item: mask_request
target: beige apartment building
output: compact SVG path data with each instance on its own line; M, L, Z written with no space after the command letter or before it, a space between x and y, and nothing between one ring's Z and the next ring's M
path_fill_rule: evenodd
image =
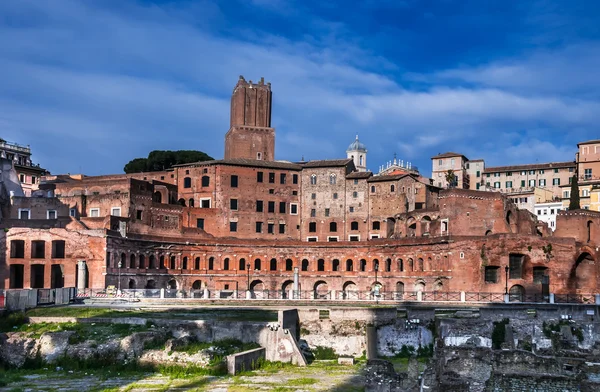
M432 175L433 185L442 188L448 188L449 186L447 179L448 170L452 170L456 177L456 182L453 184L455 188L470 189L470 177L467 171L467 164L469 161L467 157L461 154L450 152L448 152L432 157Z
M505 193L524 192L539 188L551 190L554 198L560 198L562 195L561 185L570 184L570 179L574 174L577 163L573 162L557 162L509 166L489 167L484 170L484 174L483 181L487 190L495 189Z
M578 143L578 150L576 157L578 179L580 202L581 208L596 211L600 211L600 140L592 140ZM570 183L561 186L561 198L564 209L568 208L570 203L571 190Z

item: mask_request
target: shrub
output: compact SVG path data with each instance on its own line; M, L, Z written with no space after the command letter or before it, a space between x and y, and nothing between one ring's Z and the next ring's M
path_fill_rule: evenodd
M339 357L338 356L333 349L329 347L317 346L312 350L312 352L315 359L316 360L327 360L336 359Z

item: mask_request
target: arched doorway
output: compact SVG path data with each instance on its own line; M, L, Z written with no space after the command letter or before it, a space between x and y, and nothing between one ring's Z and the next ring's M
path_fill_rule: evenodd
M265 292L264 294L265 288L264 283L260 280L253 280L250 285L250 289L252 298L256 298L261 299L265 297Z
M156 281L152 279L149 279L146 284L145 288L148 289L156 289Z
M359 299L358 296L358 286L352 281L348 281L343 284L342 300L343 299Z
M395 294L394 296L396 300L402 300L404 295L404 283L402 282L397 282L396 285L395 290Z
M195 280L192 285L192 289L194 290L198 290L202 289L202 281L200 280Z
M176 290L177 288L177 283L175 279L172 279L168 281L167 285L167 289Z
M293 291L293 281L291 280L287 280L285 281L284 281L281 287L281 297L282 299L286 299L290 298L290 295L289 294L292 289Z
M314 295L315 299L328 299L329 297L329 289L327 283L324 281L317 281L314 285Z
M525 289L520 285L515 285L510 288L509 293L509 301L512 302L522 302L524 298L525 293Z
M568 284L568 287L573 290L588 293L595 289L596 282L595 281L595 261L592 255L588 252L584 252L579 255L574 264L570 273Z
M389 238L395 238L395 229L396 221L395 219L390 217L386 219L386 226L387 224L386 231L386 237Z
M130 279L128 283L128 288L131 289L135 289L136 287L136 283L134 279Z
M414 284L414 291L417 292L423 292L425 289L425 282L421 281L419 281Z

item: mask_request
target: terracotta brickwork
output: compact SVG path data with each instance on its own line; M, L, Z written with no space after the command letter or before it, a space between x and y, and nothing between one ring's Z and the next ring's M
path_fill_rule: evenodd
M600 213L578 210L559 213L554 234L530 212L520 209L502 193L469 190L469 176L462 154L443 154L434 160L442 175L451 166L461 173L457 189L441 189L435 185L442 176L434 177L434 183L415 172L378 175L357 171L352 158L293 163L274 160L274 131L271 127L271 85L247 82L241 78L232 95L231 127L226 136L225 159L179 165L165 172L89 177L80 175L48 176L40 185L44 198L13 198L3 204L0 237L0 281L4 288L77 286L99 288L113 285L125 288L161 288L225 290L291 290L294 268L299 269L301 289L316 293L369 291L377 286L386 292L487 292L503 293L505 289L532 294L540 293L542 280L549 279L551 293L598 293L598 247L600 243ZM19 215L25 208L30 213Z

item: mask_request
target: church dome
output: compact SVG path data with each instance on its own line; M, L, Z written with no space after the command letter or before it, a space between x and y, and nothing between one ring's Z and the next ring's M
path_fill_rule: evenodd
M366 146L362 143L359 140L358 136L357 134L355 141L349 145L347 151L359 151L366 152Z

